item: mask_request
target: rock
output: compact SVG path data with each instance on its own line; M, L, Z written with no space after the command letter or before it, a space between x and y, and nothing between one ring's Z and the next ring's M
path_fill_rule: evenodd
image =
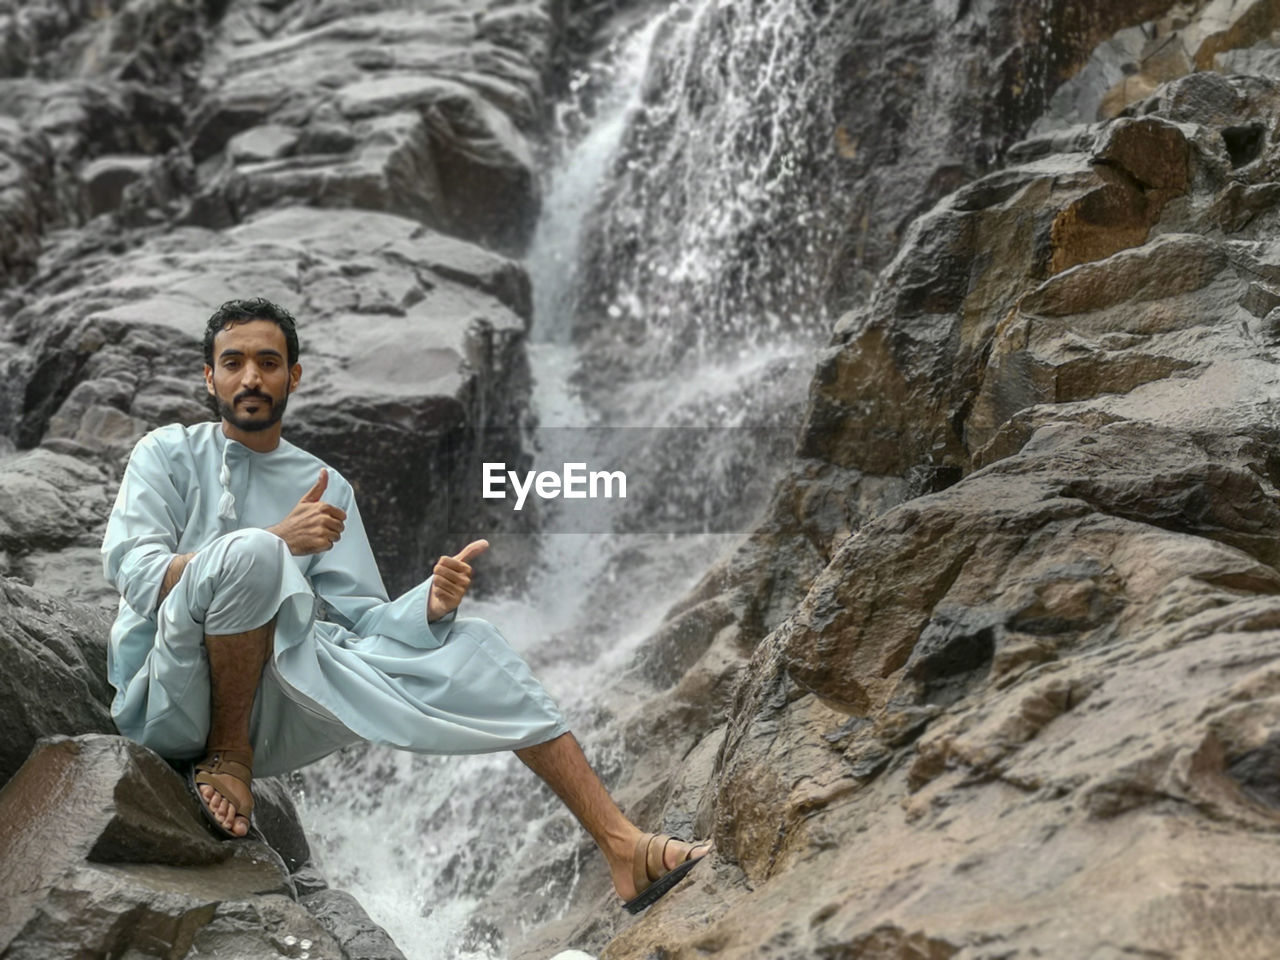
M179 776L151 752L119 737L90 736L45 740L0 794L0 883L5 892L0 920L0 940L9 956L25 958L88 950L104 954L122 952L131 944L184 952L221 902L288 890L288 877L275 853L257 841L219 843L205 830L195 804Z
M891 925L912 943L962 944L998 937L1004 949L1033 950L1045 930L1083 955L1106 955L1109 943L1155 950L1208 949L1221 939L1239 956L1265 956L1274 904L1267 892L1237 899L1229 922L1212 906L1261 865L1243 852L1272 836L1267 783L1255 759L1268 751L1264 702L1271 690L1280 580L1271 566L1199 535L1117 518L1109 508L1053 493L1082 473L1140 467L1134 453L1166 466L1176 456L1169 440L1120 423L1108 431L1045 428L1025 449L939 493L913 500L864 525L837 553L794 617L762 643L740 688L713 781L716 852L723 865L611 942L603 957L643 956L646 943L697 944L733 955L770 942L780 956L808 956L823 948L868 943ZM1175 883L1187 877L1198 892L1167 895L1149 885L1104 881L1097 867L1113 855ZM1167 918L1161 927L1135 929L1128 923L1137 908ZM723 875L731 868L744 871L755 893L737 893ZM1067 919L1076 908L1094 919L1090 925ZM967 897L968 882L980 882L982 898ZM1180 923L1183 909L1199 918L1194 926ZM1123 818L1122 834L1101 825ZM985 908L998 890L1000 910Z
M304 897L310 894L329 889L329 884L323 873L312 861L309 861L294 871L291 876L299 897Z
M283 157L295 149L300 139L299 132L292 128L276 124L264 124L237 134L228 141L227 150L235 163L268 161Z
M391 941L345 893L309 891L300 904L284 863L274 849L254 838L229 843L212 837L183 779L151 751L117 736L45 738L0 795L0 951L23 960L84 951L116 956L153 955L158 948L175 957L198 953L243 957L308 956L330 960L402 956ZM284 839L283 849L302 856L306 846L283 784L269 779L255 781L255 824L272 843Z
M26 278L34 271L38 257L39 239L45 224L53 215L50 191L54 165L52 149L43 137L24 131L18 119L0 115L0 192L0 221L4 228L0 233L0 282Z
M38 450L0 462L0 484L7 494L0 502L0 547L10 551L62 547L77 541L85 530L104 523L111 505L102 487L105 478L99 468L68 455Z
M1280 19L1271 4L1257 0L1232 1L1192 10L1168 9L1155 19L1120 31L1094 48L1083 68L1053 94L1044 116L1032 128L1037 133L1075 123L1114 118L1130 105L1145 99L1163 84L1198 71L1214 69L1223 74L1239 73L1260 74L1266 70L1250 68L1249 51L1256 40L1280 26Z
M1213 67L1214 71L1226 75L1248 75L1280 77L1280 51L1266 42L1249 48L1228 50L1215 54Z
M717 610L738 651L714 669L738 680L730 712L686 719L724 730L706 789L682 802L716 838L716 860L603 949L604 958L707 952L728 956L964 955L996 942L1004 953L1118 956L1136 952L1266 957L1277 927L1270 868L1256 855L1275 835L1274 729L1280 590L1275 543L1280 439L1272 415L1280 390L1273 362L1276 258L1267 227L1280 197L1253 190L1273 174L1278 148L1261 117L1277 95L1272 80L1196 73L1153 90L1125 118L1031 141L1013 166L964 186L914 223L866 305L844 316L818 366L795 464L758 532L675 610L667 632L698 610ZM665 742L633 763L651 793Z
M116 0L62 3L33 0L0 11L0 209L0 369L0 573L0 631L6 635L0 673L11 750L0 752L0 777L9 778L39 735L110 732L104 646L115 595L102 580L97 547L123 460L142 433L162 423L207 419L198 342L206 316L227 297L263 294L294 308L302 321L307 381L317 393L290 409L291 438L338 463L361 489L363 513L375 537L393 532L382 560L393 590L417 581L445 547L490 525L470 477L487 430L486 453L520 463L529 384L523 344L532 308L528 277L520 265L471 241L515 252L527 242L539 202L534 158L548 114L543 98L554 71L556 5L538 2L467 9L375 10L364 5ZM165 813L156 824L105 804L84 819L112 815L113 858L140 862L101 863L76 851L58 853L61 877L41 876L0 908L1 952L13 957L211 953L250 956L400 956L392 943L346 896L324 888L284 786L261 780L258 825L286 863L258 843L184 881L172 860L187 844ZM30 805L30 785L64 748L55 744L36 755L0 801ZM126 747L123 777L140 796L166 775ZM92 768L66 774L67 789L102 790L110 763L93 749ZM344 936L344 948L291 899L297 888L317 896L316 909ZM15 877L9 855L31 850L12 831L0 843L4 876ZM513 569L527 565L518 544L503 553ZM424 87L434 95L385 95L391 87Z
M219 904L210 922L201 927L192 940L191 954L272 960L281 956L306 956L311 960L352 960L360 954L346 953L319 921L302 905L282 895L267 895L240 902L226 902Z
M18 770L39 738L47 736L116 732L108 711L112 693L105 676L107 638L111 619L104 612L46 594L6 576L0 579L0 710L6 735L0 746L0 785Z
M540 121L542 90L550 64L550 14L540 3L460 17L450 9L372 13L353 10L324 23L288 6L267 21L238 15L218 53L209 59L201 82L209 93L196 110L191 152L200 169L199 193L184 217L188 223L226 227L264 208L300 203L322 207L357 208L411 216L434 228L507 251L519 250L530 236L539 201L529 137ZM390 60L375 53L378 43L395 43L396 56ZM509 27L514 21L524 28L517 38ZM236 166L218 162L225 150Z
M255 828L263 838L281 857L287 869L295 876L311 859L310 846L303 830L287 783L280 777L254 778L252 787L255 800L253 822Z
M153 162L150 157L124 156L104 156L96 159L80 170L80 177L85 187L90 215L97 215L117 209L120 205L125 188L144 177Z
M1116 31L1181 9L1168 0L1124 4L1053 1L1035 8L1001 2L907 3L885 8L853 3L830 8L776 3L755 22L787 26L752 29L726 7L711 15L667 21L646 81L645 107L630 127L616 166L627 173L614 179L587 236L591 255L574 319L575 334L591 351L594 366L583 377L607 399L619 376L652 377L636 358L635 343L657 344L643 352L650 364L666 368L694 352L716 357L762 335L761 347L787 335L825 336L827 305L856 306L870 294L877 273L892 261L910 223L954 190L1000 166L1006 150L1023 138L1056 91ZM760 64L804 64L769 83L759 84ZM813 123L775 124L767 117L810 117Z
M3 18L0 61L11 66L2 74L9 78L0 94L0 155L5 158L0 175L0 280L26 280L35 270L37 250L48 230L118 208L122 190L149 159L176 148L184 121L179 100L190 79L188 66L201 58L208 20L206 6L177 0L57 4L38 0ZM130 160L109 159L122 154Z
M381 927L371 921L363 909L351 895L338 890L322 890L301 897L300 902L319 922L340 945L346 957L368 960L404 960L404 955Z

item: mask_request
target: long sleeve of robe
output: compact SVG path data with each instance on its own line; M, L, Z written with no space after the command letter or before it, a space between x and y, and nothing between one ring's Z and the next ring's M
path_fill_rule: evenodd
M395 600L387 596L350 484L333 468L283 439L275 450L261 454L223 436L218 423L162 427L140 440L129 460L107 528L102 550L104 574L122 595L108 651L108 678L117 691L112 710L120 731L171 756L199 752L208 727L207 674L199 625L157 603L164 574L175 555L198 553L182 577L202 576L201 552L232 531L273 526L286 516L326 468L329 482L321 499L346 511L345 530L329 551L286 559L280 578L272 670L287 703L342 726L361 738L426 752L464 753L513 748L549 739L567 729L552 701L487 622L450 615L432 624L426 620L430 577ZM326 742L277 747L270 766L291 769L333 748ZM172 594L163 606L178 604Z

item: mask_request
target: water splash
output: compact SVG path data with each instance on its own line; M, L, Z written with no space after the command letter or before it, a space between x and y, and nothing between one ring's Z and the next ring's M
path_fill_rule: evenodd
M789 0L680 0L661 14L656 37L664 52L647 76L641 100L615 163L607 200L592 228L575 324L580 333L630 353L628 365L647 373L692 355L701 363L709 356L748 351L796 334L807 340L828 329L823 303L828 281L820 253L833 249L838 227L829 156L834 138L830 68L818 44L830 15L824 4Z

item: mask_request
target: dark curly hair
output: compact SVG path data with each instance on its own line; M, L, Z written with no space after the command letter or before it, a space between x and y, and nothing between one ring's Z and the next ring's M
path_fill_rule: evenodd
M287 310L261 297L242 300L230 300L222 304L208 320L203 340L203 356L206 364L213 366L213 344L217 333L233 324L258 320L269 320L281 327L286 343L289 368L298 362L299 348L295 319Z

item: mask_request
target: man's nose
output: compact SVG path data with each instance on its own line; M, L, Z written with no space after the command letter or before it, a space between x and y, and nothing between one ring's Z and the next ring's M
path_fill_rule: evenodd
M250 362L246 363L242 375L242 383L244 387L251 388L259 386L262 382L261 372L255 363Z

